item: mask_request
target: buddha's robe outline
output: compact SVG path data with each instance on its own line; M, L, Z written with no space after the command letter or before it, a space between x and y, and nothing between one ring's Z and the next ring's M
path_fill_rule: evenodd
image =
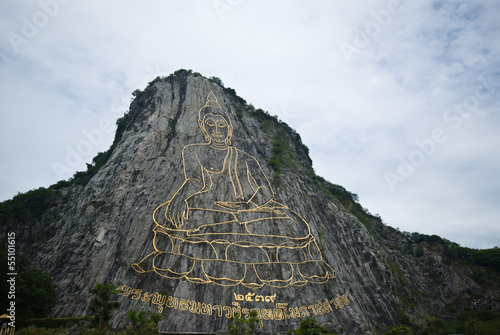
M286 206L275 201L272 187L258 161L247 153L231 146L227 148L222 167L216 164L211 165L210 152L223 156L224 149L217 152L207 144L192 144L184 147L182 154L185 181L172 198L157 208L153 214L155 238L153 242L155 251L139 262L131 265L138 272L154 271L167 278L184 278L197 283L215 283L228 286L241 284L250 288L256 288L266 285L277 287L304 285L308 282L323 283L334 277L335 273L323 259L307 221ZM189 209L179 213L182 218L177 225L170 219L172 211L169 207L175 202L176 206Z

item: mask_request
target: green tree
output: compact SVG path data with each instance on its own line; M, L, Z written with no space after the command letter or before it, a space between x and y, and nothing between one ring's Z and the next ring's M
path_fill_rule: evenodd
M332 334L328 329L322 326L321 325L318 321L312 318L306 318L300 323L299 328L295 331L297 335L325 335Z
M6 239L0 242L0 291L5 293L1 295L0 304L0 309L7 310L11 298L8 298L11 289L8 273L15 272L17 273L16 279L15 292L10 293L15 295L16 305L16 313L19 318L41 318L46 317L51 313L57 297L56 286L52 282L52 278L41 269L35 268L29 266L29 258L23 254L19 254L15 256L8 257ZM9 264L15 267L13 272L9 267ZM13 260L16 264L11 264Z
M222 81L219 77L218 77L213 76L209 78L209 80L224 88L224 85Z
M244 319L240 317L239 313L235 312L232 317L230 317L228 325L230 334L233 335L240 335L245 333L246 329L246 324Z
M254 335L258 326L261 322L260 317L259 319L257 311L253 310L248 315L248 319L241 318L239 313L235 313L229 320L229 324L228 324L230 335L239 335L247 333L250 331Z
M56 286L52 282L52 278L41 269L32 267L19 273L16 282L16 286L17 313L22 318L42 318L46 317L51 313L57 297Z
M245 321L248 328L253 335L255 335L257 327L261 324L261 320L258 317L258 312L254 310L253 310L249 312L249 318Z
M404 326L396 327L389 327L388 330L384 335L412 335L414 334L411 328L408 326L402 325Z
M120 307L120 303L116 302L111 302L111 297L117 292L113 284L109 283L104 285L97 283L89 292L95 296L89 303L87 310L88 315L94 316L94 324L98 326L99 330L101 330L104 324L111 319L112 311Z
M138 311L132 310L127 313L127 316L131 323L133 328L134 334L139 334L143 335L150 334L158 334L158 325L163 317L161 314L143 311Z

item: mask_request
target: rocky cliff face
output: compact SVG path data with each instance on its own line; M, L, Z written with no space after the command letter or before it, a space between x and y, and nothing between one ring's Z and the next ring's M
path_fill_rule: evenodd
M418 319L418 315L446 314L446 306L459 302L464 305L483 304L498 309L498 293L488 292L470 278L470 268L456 263L449 263L439 250L433 250L432 244L407 245L401 235L385 227L375 218L367 214L365 226L326 189L332 186L314 175L308 155L298 136L285 125L261 111L255 111L233 92L199 75L186 71L152 82L132 103L126 118L126 127L106 163L85 186L72 185L63 189L63 195L38 219L22 225L11 222L11 226L39 266L50 273L58 287L58 301L53 315L58 316L83 316L90 298L88 291L97 283L114 283L119 289L120 310L115 317L115 323L123 322L128 310L148 310L165 314L164 331L208 332L227 329L228 318L235 311L245 315L251 310L258 310L265 331L280 332L295 328L308 315L333 330L344 329L349 333L375 333L406 318ZM380 239L380 231L390 232L386 240Z

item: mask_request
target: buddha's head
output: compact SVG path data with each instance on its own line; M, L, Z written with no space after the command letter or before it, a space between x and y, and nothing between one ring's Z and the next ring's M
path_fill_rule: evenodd
M198 122L203 133L206 141L217 146L228 146L231 144L231 140L233 129L229 115L224 111L218 103L216 98L211 91L205 104L206 105L199 110L199 115Z

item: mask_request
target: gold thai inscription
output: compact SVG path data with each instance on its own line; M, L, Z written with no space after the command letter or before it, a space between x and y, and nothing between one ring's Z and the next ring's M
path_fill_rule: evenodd
M245 295L239 294L233 292L235 300L238 301L249 301L247 302L257 301L274 302L275 297L276 299L276 294L270 296L254 295L257 293L249 293ZM255 301L254 299L255 296Z
M125 285L119 285L117 288L117 294L121 296L128 297L134 300L138 300L151 303L157 307L159 313L164 312L164 307L177 310L188 312L199 315L213 315L220 318L224 317L229 318L237 313L248 319L250 311L256 311L260 319L266 321L275 321L302 318L324 314L329 314L350 304L353 299L348 291L342 295L337 294L335 298L328 298L318 299L317 302L307 306L300 306L290 307L288 303L279 302L275 302L276 294L269 296L256 295L251 293L245 295L233 293L236 301L233 301L231 306L214 305L209 303L195 301L164 295L157 292L152 293L148 292L143 292L139 289L134 289ZM242 306L240 301L249 303L256 302L266 302L274 304L272 307L264 308L250 308ZM263 298L258 300L251 300L254 296Z

